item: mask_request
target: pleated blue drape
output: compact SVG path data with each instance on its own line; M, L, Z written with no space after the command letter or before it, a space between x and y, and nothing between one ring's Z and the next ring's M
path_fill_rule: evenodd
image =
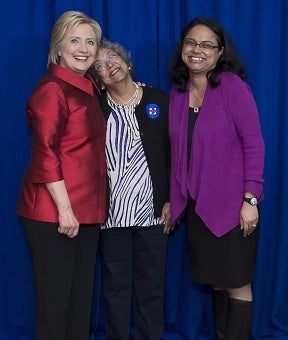
M288 88L287 84L288 72L288 2L284 0L134 0L14 0L0 3L1 58L0 95L1 99L0 150L1 154L0 177L1 182L0 209L0 340L34 339L34 298L31 262L20 224L14 210L23 173L29 158L30 144L25 118L25 103L42 74L46 71L46 65L50 30L56 19L65 11L73 9L83 11L97 19L103 29L103 36L123 44L130 52L136 68L136 79L154 87L159 87L168 92L171 85L166 74L170 56L179 38L182 27L196 16L207 16L215 18L224 25L234 41L247 67L249 83L253 91L258 105L266 148L265 179L265 199L261 208L261 233L254 286L255 305L252 328L253 339L288 339L288 175ZM189 279L187 253L185 238L185 223L183 222L170 238L167 259L165 295L165 330L164 339L213 339L213 319L210 288L192 284ZM101 293L101 283L98 263L95 274L95 289L91 322L91 339L104 339L103 303Z

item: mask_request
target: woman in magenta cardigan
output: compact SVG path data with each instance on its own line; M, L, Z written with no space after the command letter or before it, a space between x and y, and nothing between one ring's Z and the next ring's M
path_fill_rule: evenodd
M206 18L196 18L183 29L181 39L175 52L171 67L170 75L175 84L171 90L169 122L172 158L171 179L171 212L174 223L186 216L188 247L189 253L191 277L193 281L202 284L211 284L214 289L214 305L217 339L249 339L249 334L253 300L251 286L253 278L259 231L259 204L263 198L263 185L264 145L257 108L251 90L245 81L245 72L232 41L223 28L216 21Z

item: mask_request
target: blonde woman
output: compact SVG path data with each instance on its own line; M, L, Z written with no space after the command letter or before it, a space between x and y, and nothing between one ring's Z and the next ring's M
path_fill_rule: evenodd
M98 225L105 220L106 212L105 183L106 169L104 152L105 148L105 123L98 103L96 86L85 74L94 62L101 35L101 28L95 20L80 12L68 11L58 19L52 30L48 60L48 72L40 81L27 104L27 119L32 139L31 159L24 178L16 211L20 216L33 261L36 298L36 329L37 340L84 340L89 338L90 314L93 287L94 267L100 229Z

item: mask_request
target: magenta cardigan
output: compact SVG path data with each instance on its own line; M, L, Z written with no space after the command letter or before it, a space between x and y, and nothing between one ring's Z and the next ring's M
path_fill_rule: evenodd
M215 88L208 85L205 94L202 106L193 131L190 167L187 169L187 134L189 103L189 91L179 92L173 87L170 94L169 121L169 131L171 142L171 211L173 222L178 221L183 215L190 195L196 202L196 211L212 233L219 237L233 229L240 221L240 210L243 203L243 196L245 191L250 191L256 195L259 201L263 200L263 191L264 145L257 108L251 90L246 82L242 81L237 75L226 72L221 74L221 85Z

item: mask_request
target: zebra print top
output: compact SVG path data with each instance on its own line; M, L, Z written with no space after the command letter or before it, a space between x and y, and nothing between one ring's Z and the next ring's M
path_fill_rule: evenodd
M106 158L110 193L108 218L102 226L103 229L107 228L116 227L147 226L160 224L160 218L154 218L153 195L153 188L148 166L140 136L139 126L135 114L135 107L139 104L125 105L127 106L117 105L108 99L108 103L112 110L107 121L106 146Z

